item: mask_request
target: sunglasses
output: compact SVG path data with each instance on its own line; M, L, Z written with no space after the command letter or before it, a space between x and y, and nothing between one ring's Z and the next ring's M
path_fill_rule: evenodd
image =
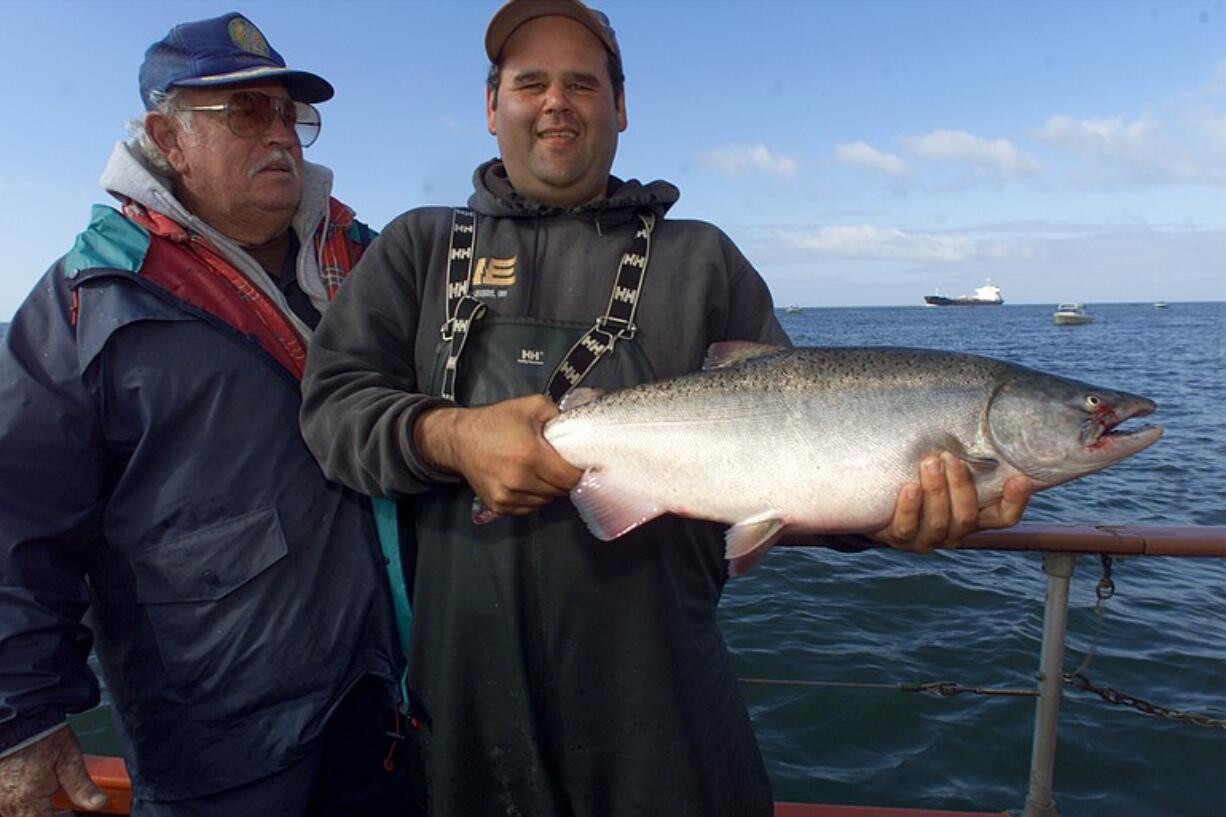
M195 112L224 112L228 129L236 136L244 138L260 136L271 126L275 118L279 118L285 126L294 130L300 144L304 149L315 142L321 129L321 115L315 107L306 103L274 97L259 92L243 91L234 94L223 104L177 107L176 111Z

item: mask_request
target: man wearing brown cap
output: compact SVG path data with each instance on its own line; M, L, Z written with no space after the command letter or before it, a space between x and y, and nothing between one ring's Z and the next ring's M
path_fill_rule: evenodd
M712 342L739 339L786 345L764 282L728 238L709 224L664 218L679 192L667 182L624 181L608 173L627 118L619 46L605 16L573 0L511 0L494 15L484 40L491 65L486 96L487 121L502 156L477 168L468 209L416 209L396 219L377 239L319 327L304 376L303 433L328 474L366 493L397 498L413 522L414 618L410 679L432 815L478 815L679 815L763 817L772 813L771 788L714 614L727 573L720 526L670 516L656 519L611 543L595 540L564 496L581 477L541 437L541 426L557 413L554 402L576 385L612 389L694 371ZM876 538L922 550L977 527L1016 521L1026 494L1015 486L1008 505L978 515L964 467L904 491L894 523ZM497 517L486 525L473 525L474 496Z
M403 665L370 502L324 478L298 433L299 381L312 327L372 235L331 193L331 172L302 158L321 129L317 104L332 97L333 87L315 74L290 69L251 21L234 13L176 26L149 49L139 73L145 111L134 140L116 145L101 181L119 208L98 206L69 253L53 265L18 311L0 347L0 816L49 815L51 794L61 784L78 808L99 808L106 799L84 775L78 743L65 717L98 704L100 687L86 660L94 644L115 713L133 792L132 815L245 817L406 814L408 798L395 704Z

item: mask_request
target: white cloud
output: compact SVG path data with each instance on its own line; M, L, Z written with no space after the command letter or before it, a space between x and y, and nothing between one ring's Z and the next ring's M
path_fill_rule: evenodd
M1008 244L1009 254L970 257L949 262L915 262L867 255L845 259L832 255L816 257L814 252L793 250L791 257L772 258L760 265L778 304L791 303L832 305L921 304L921 296L937 290L949 294L965 292L989 279L1001 287L1007 303L1055 303L1061 301L1111 302L1188 301L1221 300L1226 297L1226 285L1215 262L1226 255L1226 230L1152 225L1117 226L1103 225L1031 225L999 224L981 229L998 230L995 241ZM819 335L805 342L822 342ZM1177 269L1179 274L1160 273Z
M1093 160L1100 171L1123 180L1155 184L1199 182L1217 185L1226 184L1226 117L1209 112L1191 109L1175 113L1181 124L1175 136L1162 121L1148 113L1130 120L1122 116L1078 119L1065 115L1051 116L1034 133L1035 137L1068 154Z
M907 175L909 170L905 161L898 156L880 151L863 141L840 144L835 147L835 159L844 164L866 167L879 171L889 176L898 177Z
M1205 117L1203 121L1204 129L1212 143L1220 150L1226 151L1226 114L1221 115L1210 115Z
M1144 118L1128 122L1121 116L1106 118L1078 120L1066 115L1056 115L1049 118L1035 133L1035 137L1064 150L1106 158L1114 158L1144 153L1154 141L1154 126Z
M1226 58L1217 63L1214 74L1209 81L1200 91L1200 95L1211 96L1226 95Z
M978 137L964 131L942 129L925 134L905 138L905 145L910 152L920 157L956 162L995 169L1005 175L1012 176L1039 172L1040 165L1037 159L1017 149L1008 139L989 139Z
M779 153L773 152L762 143L745 146L734 146L711 149L699 155L697 162L727 175L738 175L748 172L761 172L771 175L786 177L793 177L799 169L799 163L795 158Z
M904 261L913 262L954 262L976 257L1002 257L1012 254L1007 242L961 233L923 233L870 225L828 225L804 232L783 232L777 238L793 249L843 258Z

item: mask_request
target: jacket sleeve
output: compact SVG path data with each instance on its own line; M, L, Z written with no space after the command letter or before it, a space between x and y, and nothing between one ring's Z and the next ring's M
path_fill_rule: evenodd
M450 403L419 392L415 365L415 340L419 323L420 281L425 271L417 269L410 233L411 213L394 221L371 244L326 311L312 338L303 381L303 400L300 418L304 438L327 476L369 496L398 497L420 493L438 484L456 482L457 478L433 471L420 460L411 444L414 420L425 410Z
M93 637L81 621L89 601L85 578L88 555L101 538L101 519L107 470L106 450L100 436L96 408L80 376L70 293L58 265L45 276L19 310L0 345L0 651L0 754L63 721L66 713L82 711L99 703L98 683L87 663Z
M775 316L773 300L766 282L730 238L721 232L722 251L729 278L728 289L727 323L721 336L709 340L747 340L771 345L788 346L793 345Z

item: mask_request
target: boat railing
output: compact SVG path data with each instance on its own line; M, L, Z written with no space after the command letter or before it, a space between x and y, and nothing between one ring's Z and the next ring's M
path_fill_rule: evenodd
M1021 817L1057 817L1053 788L1059 709L1065 680L1064 663L1070 581L1078 555L1134 556L1226 557L1226 526L1163 526L1024 524L1011 529L977 533L960 543L959 549L1004 551L1035 550L1043 552L1042 568L1047 577L1044 623L1037 677L1037 696L1028 790ZM1104 579L1109 582L1109 573L1104 570Z
M1047 578L1044 621L1036 688L1016 690L989 690L994 694L1015 694L1036 697L1028 789L1021 817L1057 817L1053 786L1060 703L1064 684L1069 683L1097 692L1107 700L1111 697L1082 678L1063 672L1070 583L1077 557L1093 555L1103 559L1104 579L1109 581L1109 558L1119 556L1226 557L1226 526L1160 526L1025 523L1009 529L977 533L964 539L955 549L982 551L1042 551L1042 568ZM906 815L910 817L972 817L966 812L827 806L800 804L777 804L775 817L841 817L853 815ZM130 787L121 759L87 755L89 771L112 800L103 814L128 814L130 807ZM950 694L980 690L955 685L933 684L906 690ZM1177 719L1226 729L1226 722L1201 716L1177 717L1186 713L1173 713ZM71 807L61 791L55 797L56 809ZM1148 705L1151 714L1170 715L1172 711Z

